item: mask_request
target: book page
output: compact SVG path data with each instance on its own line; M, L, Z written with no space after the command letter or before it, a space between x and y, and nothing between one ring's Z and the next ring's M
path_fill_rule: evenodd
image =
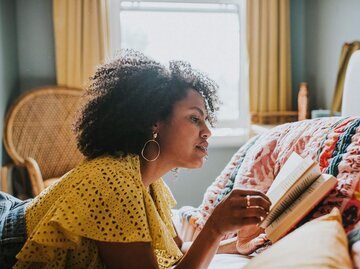
M292 153L283 166L280 170L270 187L267 193L271 193L274 189L275 188L289 176L297 167L301 165L301 164L304 160L302 157L295 152L292 152Z
M315 164L308 170L298 179L290 186L289 187L286 183L284 185L287 189L286 193L278 200L276 204L272 205L272 208L277 210L281 212L288 208L288 206L294 202L317 178L321 175L321 171L319 165Z
M270 199L272 203L273 207L277 202L295 182L315 163L311 158L306 158L304 159L296 153L294 151L289 158L285 163L281 169L278 175L275 179L267 193L267 195Z

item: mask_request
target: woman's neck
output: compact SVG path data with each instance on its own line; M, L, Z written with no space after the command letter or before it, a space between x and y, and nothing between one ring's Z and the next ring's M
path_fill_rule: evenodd
M147 187L161 177L167 173L172 168L166 168L159 159L153 162L149 162L145 160L140 157L140 170L144 186Z

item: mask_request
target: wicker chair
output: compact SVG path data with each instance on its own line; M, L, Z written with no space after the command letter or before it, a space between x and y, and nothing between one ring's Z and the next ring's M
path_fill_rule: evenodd
M31 182L32 192L34 196L38 195L41 191L57 179L77 165L83 158L82 154L77 150L75 138L71 130L75 114L80 106L82 91L78 89L74 89L57 86L52 86L34 89L19 97L17 101L12 105L7 114L4 125L4 144L8 154L16 165L26 167ZM3 176L6 177L4 174L7 169L3 167Z

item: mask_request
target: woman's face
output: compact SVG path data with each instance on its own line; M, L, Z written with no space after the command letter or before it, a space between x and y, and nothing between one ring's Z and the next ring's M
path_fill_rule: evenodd
M210 137L211 133L207 125L207 116L203 97L197 92L195 90L189 89L187 95L181 100L174 105L171 118L169 120L159 123L158 134L158 139L161 149L160 159L172 168L178 167L187 168L198 168L202 166L204 161L204 157L207 156L208 143L207 140Z

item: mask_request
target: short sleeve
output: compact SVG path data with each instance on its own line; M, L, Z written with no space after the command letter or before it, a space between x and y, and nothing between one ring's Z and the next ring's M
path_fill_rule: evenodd
M57 209L50 220L50 224L61 227L67 233L67 237L76 236L84 237L99 241L116 242L124 242L151 241L145 208L143 195L144 187L136 176L135 171L131 166L131 162L127 161L104 165L99 165L100 169L93 169L84 176L85 180L72 189L67 196L56 205Z

